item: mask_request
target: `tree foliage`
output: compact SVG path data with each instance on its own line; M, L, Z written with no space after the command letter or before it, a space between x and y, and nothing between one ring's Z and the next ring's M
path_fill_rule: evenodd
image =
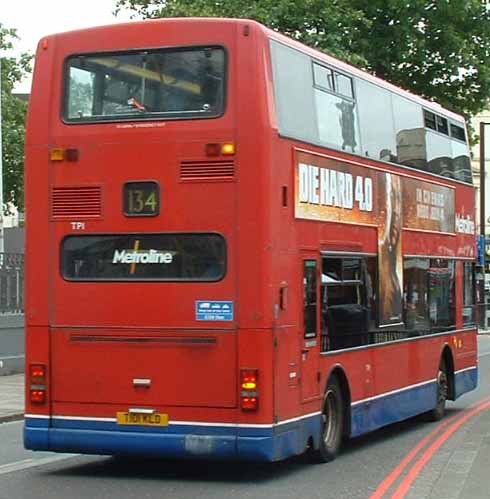
M476 114L487 107L490 94L490 12L487 0L429 0L392 1L372 0L368 2L353 0L353 5L363 5L363 13L372 25L366 30L364 25L352 46L353 50L362 54L368 62L367 69L392 82L438 102L442 105L468 116Z
M350 0L258 0L247 2L236 0L116 0L116 9L128 9L141 18L195 16L251 18L307 44L349 61L393 83L468 116L476 114L487 107L490 91L490 15L488 0Z
M2 53L1 63L1 84L2 154L4 205L12 204L22 211L24 206L24 145L25 123L27 104L12 94L13 87L18 82L30 71L31 55L23 54L19 57L3 57ZM17 36L15 29L5 29L0 22L0 53L12 49Z
M254 19L273 29L307 44L354 63L362 64L366 62L350 48L350 43L358 29L358 25L366 22L362 11L352 7L351 0L258 0L246 2L239 0L116 0L117 10L128 9L134 12L135 16L141 18L180 17L222 17Z

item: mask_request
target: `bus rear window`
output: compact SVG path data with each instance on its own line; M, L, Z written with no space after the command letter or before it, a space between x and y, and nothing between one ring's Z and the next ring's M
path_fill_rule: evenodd
M63 277L68 280L97 281L137 280L162 281L218 281L224 277L226 269L226 242L220 234L161 233L159 234L128 234L68 236L63 240L61 250L61 264Z
M127 53L118 53L74 56L67 59L65 75L65 95L64 118L66 122L109 121L144 119L156 119L214 117L222 114L224 110L225 72L225 50L220 47L197 47L182 49L149 50Z

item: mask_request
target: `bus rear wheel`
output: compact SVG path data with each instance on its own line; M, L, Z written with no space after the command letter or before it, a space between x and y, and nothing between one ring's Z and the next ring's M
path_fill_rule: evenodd
M445 410L446 402L448 397L449 389L448 373L445 361L444 359L441 359L438 372L437 379L437 401L436 406L432 410L427 413L427 419L430 421L438 421L442 419L445 414Z
M331 461L337 456L340 449L343 435L343 426L344 412L342 392L337 378L334 377L329 380L323 401L321 420L321 425L319 443L318 449L311 449L311 456L313 462L323 463Z

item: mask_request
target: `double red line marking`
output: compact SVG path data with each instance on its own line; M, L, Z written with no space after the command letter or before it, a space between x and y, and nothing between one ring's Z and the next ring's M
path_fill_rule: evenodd
M463 424L483 411L490 408L490 399L485 399L461 414L445 421L439 424L431 433L421 440L399 464L393 470L378 487L374 493L370 496L370 499L381 499L388 491L403 472L409 469L408 472L391 496L392 499L400 499L404 498L413 483L420 474L422 470L427 463L437 451ZM409 468L412 462L422 449L438 435L444 429L443 433L439 435L429 447L427 447L413 465Z

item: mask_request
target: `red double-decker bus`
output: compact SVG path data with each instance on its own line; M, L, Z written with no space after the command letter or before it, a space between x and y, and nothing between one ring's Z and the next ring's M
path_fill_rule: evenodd
M421 413L442 418L447 399L454 400L477 385L477 366L474 284L475 238L474 194L464 120L455 114L248 20L170 19L108 26L54 35L42 39L37 52L27 132L27 352L25 444L28 449L101 454L135 454L229 458L275 461L308 451L316 460L327 461L336 456L343 437L356 436Z

